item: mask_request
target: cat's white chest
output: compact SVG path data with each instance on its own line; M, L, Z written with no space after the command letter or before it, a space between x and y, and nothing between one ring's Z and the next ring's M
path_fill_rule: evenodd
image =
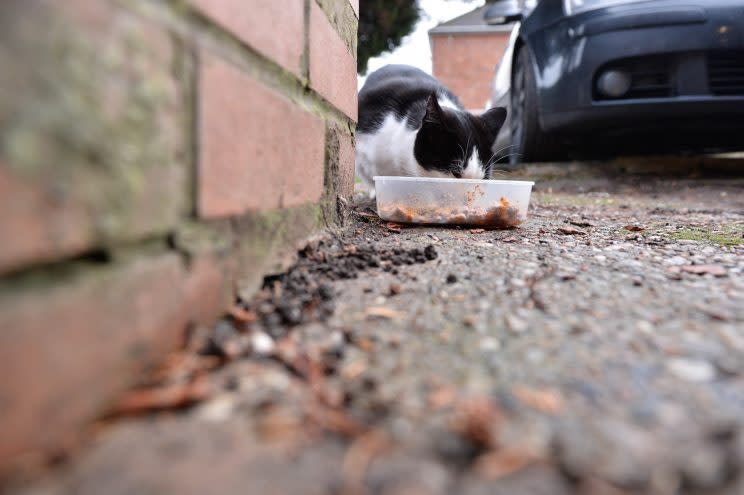
M372 178L377 175L386 176L418 176L420 168L417 163L414 156L414 147L417 131L407 127L405 119L398 119L393 115L388 115L378 129L372 133L358 133L357 138L356 161L357 174L370 185L372 185Z

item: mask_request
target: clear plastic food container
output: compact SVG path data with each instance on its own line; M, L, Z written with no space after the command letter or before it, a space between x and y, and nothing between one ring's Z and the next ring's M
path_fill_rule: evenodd
M374 176L378 216L385 220L403 223L467 225L488 228L514 228L526 219L533 181L485 180L383 176Z

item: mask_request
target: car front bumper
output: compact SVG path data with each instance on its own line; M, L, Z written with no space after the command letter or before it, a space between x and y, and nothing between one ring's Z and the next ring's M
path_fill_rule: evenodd
M548 132L571 133L624 132L635 130L663 131L671 126L696 132L744 132L744 7L733 2L718 2L717 7L678 7L672 2L651 7L626 7L622 9L608 9L604 16L598 15L570 18L533 36L530 42L536 65L541 127ZM599 74L610 68L620 68L633 74L634 86L625 97L611 99L600 95L595 84Z

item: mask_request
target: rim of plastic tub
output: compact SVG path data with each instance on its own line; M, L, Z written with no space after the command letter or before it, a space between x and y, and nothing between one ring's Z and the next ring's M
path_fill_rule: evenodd
M479 184L491 184L520 185L533 185L536 183L532 181L502 180L470 179L448 178L417 177L395 176L374 176L373 179L375 182L379 180L399 181L418 182L454 183Z

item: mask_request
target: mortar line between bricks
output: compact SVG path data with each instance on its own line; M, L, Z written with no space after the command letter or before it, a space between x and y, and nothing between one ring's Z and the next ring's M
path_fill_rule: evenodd
M302 77L307 81L309 81L310 59L310 2L313 0L303 0L303 53L301 63L301 67Z
M119 241L109 246L102 246L52 261L24 266L18 270L0 274L0 296L4 292L13 293L26 286L35 285L43 281L54 280L54 285L64 285L69 278L73 278L82 271L100 269L106 269L130 262L135 259L159 256L171 253L179 255L184 263L188 261L179 250L172 247L169 239L172 234L168 233L146 237L131 241Z
M186 91L189 108L188 112L191 118L186 131L190 139L189 150L191 154L189 158L188 163L191 173L189 174L190 180L189 188L190 198L190 216L198 218L198 204L200 176L199 158L201 149L201 134L199 131L202 119L200 112L198 74L200 62L196 51L183 49L188 53L183 53L183 57L188 57L191 69L190 73L185 75L188 87Z
M127 3L125 7L147 19L161 22L166 28L171 29L188 42L194 31L201 40L193 44L195 49L202 47L211 51L270 89L280 94L304 110L321 118L327 119L346 127L354 121L309 87L308 79L300 80L295 75L260 53L211 21L197 10L182 4L177 0L172 0L166 4L145 2Z

